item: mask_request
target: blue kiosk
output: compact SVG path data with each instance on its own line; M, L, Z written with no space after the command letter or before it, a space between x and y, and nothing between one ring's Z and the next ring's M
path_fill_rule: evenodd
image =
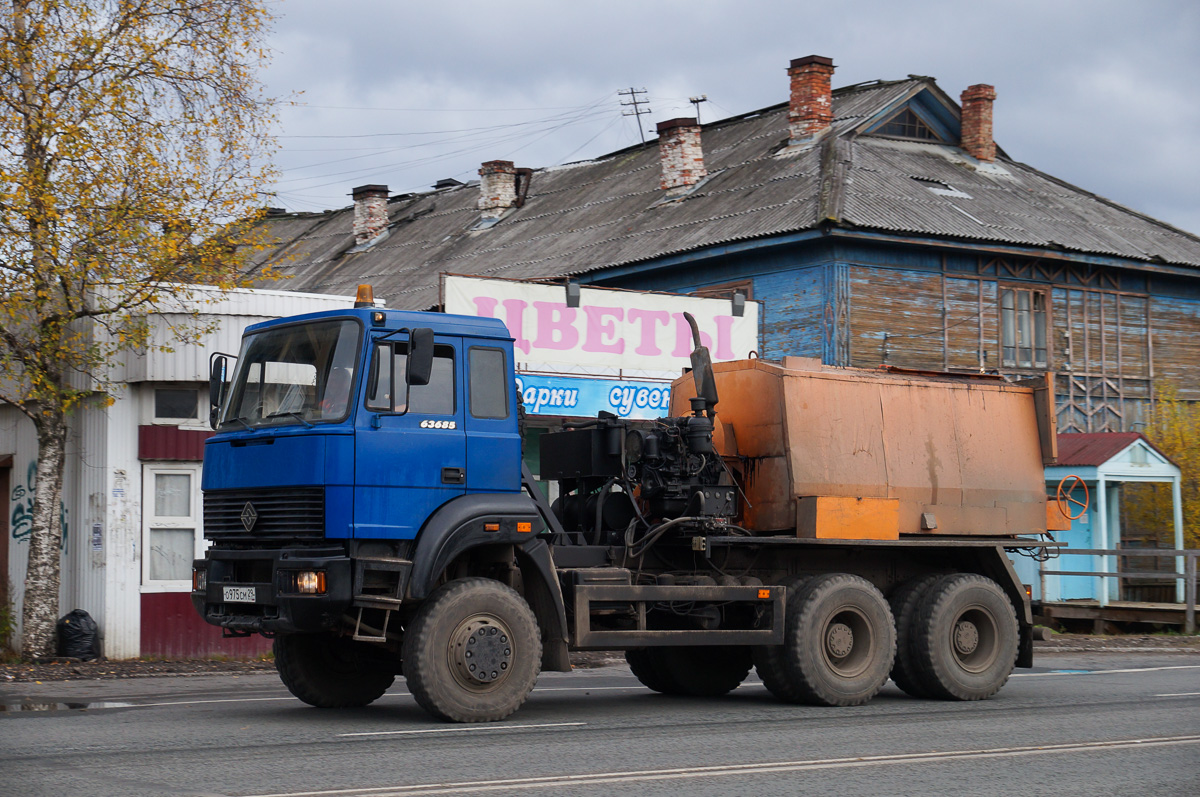
M1097 601L1101 608L1121 599L1120 582L1116 577L1054 575L1055 571L1078 572L1118 572L1116 551L1122 547L1121 506L1123 484L1134 482L1171 483L1174 549L1183 549L1183 534L1180 469L1140 433L1071 433L1058 435L1058 465L1046 468L1047 495L1055 496L1061 480L1076 477L1086 484L1091 499L1082 515L1073 521L1071 530L1056 533L1056 537L1070 546L1061 556L1044 563L1041 578L1037 572L1037 563L1026 560L1015 563L1024 581L1033 585L1034 599L1049 602L1080 600ZM1112 549L1115 555L1072 554L1069 549ZM1177 582L1175 600L1182 603L1184 587L1182 580ZM1183 573L1183 558L1177 558L1178 571Z

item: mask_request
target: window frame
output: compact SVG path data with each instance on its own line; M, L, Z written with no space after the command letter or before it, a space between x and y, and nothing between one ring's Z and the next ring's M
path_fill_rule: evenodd
M196 423L201 420L201 388L184 386L156 384L152 386L150 401L150 414L152 423L156 425L186 425ZM192 392L195 397L195 409L191 416L174 416L158 415L158 392L167 390L179 392Z
M466 369L468 382L466 393L467 410L471 417L483 420L507 420L511 415L512 409L510 405L510 390L506 380L502 380L499 388L503 403L503 413L498 415L493 414L483 415L475 413L475 376L474 355L476 351L499 354L500 360L501 377L507 372L507 353L502 347L488 346L468 345Z
M191 571L190 562L186 578L180 579L151 579L152 530L169 530L192 529L192 559L201 558L208 543L203 538L203 506L201 486L201 463L152 462L142 464L142 505L140 581L140 593L191 592ZM155 514L156 483L158 475L187 475L189 479L189 514L185 516L159 516Z
M415 411L408 407L403 410L395 410L395 397L391 398L391 409L373 403L373 396L379 377L381 366L378 353L381 348L388 348L392 350L390 369L395 363L398 348L405 347L404 355L407 363L408 349L408 341L380 340L376 339L369 342L371 350L364 377L366 382L363 392L363 406L366 411L382 415L398 416L412 414L426 415L440 417L450 417L458 414L457 397L457 387L459 382L457 347L451 344L435 343L434 350L435 373L438 358L450 360L449 376L451 380L449 391L451 406L449 412L437 412ZM389 382L402 375L399 371L389 370ZM430 385L412 386L413 390L431 388L435 383L431 377Z
M732 300L734 293L742 293L747 302L754 300L753 289L753 279L749 278L743 280L731 281L697 288L689 292L689 296L705 298L727 299Z
M1054 358L1052 347L1052 292L1050 287L1016 283L997 283L997 328L1000 369L1009 371L1042 372L1052 369ZM1006 318L1011 314L1013 344L1010 348L1006 343ZM1012 308L1005 308L1005 295L1010 292L1014 295ZM1039 312L1042 316L1041 320L1042 346L1038 345L1038 317ZM1030 352L1028 364L1022 364L1022 348ZM1029 296L1027 308L1021 309L1021 295ZM1021 339L1026 332L1032 339L1023 347ZM1044 350L1044 359L1039 362L1038 355L1039 350ZM1014 349L1014 356L1009 358L1007 352L1009 348ZM1023 315L1028 317L1028 327L1022 320ZM1042 306L1040 310L1036 307L1040 296Z
M950 143L937 132L932 124L926 119L924 115L910 105L906 105L871 129L869 135L898 140L946 144ZM916 126L900 119L909 113L918 124L930 133L932 137L906 135L902 133L892 132L884 132L888 127L895 124L904 127L916 127Z

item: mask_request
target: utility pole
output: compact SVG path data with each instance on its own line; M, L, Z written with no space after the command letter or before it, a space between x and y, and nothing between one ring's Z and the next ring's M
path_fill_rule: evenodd
M642 144L645 145L645 139L644 130L641 126L640 121L640 116L651 113L652 109L648 108L642 109L640 106L648 104L648 100L640 99L638 95L644 95L647 93L646 89L637 90L631 87L627 90L620 90L617 92L619 96L627 96L631 98L628 102L619 102L622 107L632 107L632 110L622 110L622 116L634 116L638 129Z
M689 102L695 106L695 111L697 123L698 125L700 122L700 117L699 104L709 101L706 95L700 95L698 96L690 97Z

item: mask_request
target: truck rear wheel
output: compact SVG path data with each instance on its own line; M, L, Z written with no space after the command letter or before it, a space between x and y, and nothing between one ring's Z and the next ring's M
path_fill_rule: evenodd
M995 694L1005 683L1015 665L1018 643L1018 627L1013 604L993 580L974 574L954 574L938 579L919 603L913 622L915 660L921 685L934 697L951 700L981 700Z
M929 690L923 686L919 668L916 659L915 647L914 618L921 599L925 597L930 586L939 579L940 575L929 575L915 578L899 585L889 596L889 604L895 621L897 642L896 655L890 674L891 678L902 691L916 698L927 698L931 696Z
M632 672L641 684L654 691L665 694L680 694L680 686L662 670L661 659L657 654L656 649L643 649L632 649L625 651L625 658Z
M888 604L877 588L863 578L848 574L826 574L811 579L800 588L795 597L788 598L782 673L777 664L770 680L764 673L764 684L781 699L826 706L860 705L870 700L886 682L893 662L895 649L895 630ZM784 680L785 688L779 689L778 680Z
M514 712L524 703L540 672L541 642L535 616L526 601L508 586L486 578L467 578L451 581L435 590L418 609L415 618L406 631L403 647L404 673L413 696L428 713L443 720L458 722L477 722L501 720Z
M275 637L273 649L276 668L284 684L295 697L313 706L324 708L362 707L371 703L385 693L394 681L394 674L369 661L364 654L362 644L345 637L339 637L328 634L288 634Z
M751 650L755 668L767 689L776 697L787 702L801 702L802 696L789 672L787 661L786 644L758 646ZM806 576L794 576L783 579L780 584L786 588L785 640L789 635L787 629L790 625L801 589L808 580Z
M700 697L718 697L736 689L745 679L753 665L749 648L736 646L681 646L626 651L626 659L641 683L651 689L666 694Z

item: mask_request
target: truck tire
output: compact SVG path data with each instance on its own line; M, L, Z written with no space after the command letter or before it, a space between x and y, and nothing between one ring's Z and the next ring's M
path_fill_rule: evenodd
M669 681L676 689L673 694L699 697L716 697L724 695L737 688L745 679L753 665L750 649L744 646L687 646L653 649L652 656Z
M879 691L887 680L895 655L895 627L887 602L876 587L861 577L848 574L825 574L811 579L802 586L794 599L789 598L785 627L784 664L787 687L782 699L824 706L851 706L866 703Z
M528 697L540 672L541 642L535 615L524 599L510 587L490 579L474 577L451 581L438 588L420 605L403 641L404 672L411 692L419 705L435 717L452 722L481 722L501 720L516 711Z
M801 702L802 696L789 673L787 664L786 645L773 645L755 646L752 650L752 656L756 671L769 691L777 698L786 702ZM780 585L786 588L785 631L785 639L788 635L787 629L798 605L797 599L804 584L810 579L806 576L792 576L781 580Z
M346 637L339 637L328 634L281 634L274 639L273 648L275 665L282 681L294 696L310 705L322 708L341 708L366 706L384 694L394 681L394 675L367 661L360 654L362 645Z
M939 579L940 575L919 576L896 587L889 596L889 603L895 622L897 643L895 660L889 676L901 690L913 697L928 698L931 694L923 685L916 659L915 647L914 618L919 604L931 585Z
M656 649L641 648L626 650L624 654L632 672L641 684L654 691L665 694L674 695L681 694L680 686L662 670L660 657L656 655Z
M919 603L913 621L913 652L920 682L932 697L950 700L980 700L992 696L1005 684L1015 665L1018 645L1018 626L1013 604L993 580L974 574L955 574L942 577L933 584Z

